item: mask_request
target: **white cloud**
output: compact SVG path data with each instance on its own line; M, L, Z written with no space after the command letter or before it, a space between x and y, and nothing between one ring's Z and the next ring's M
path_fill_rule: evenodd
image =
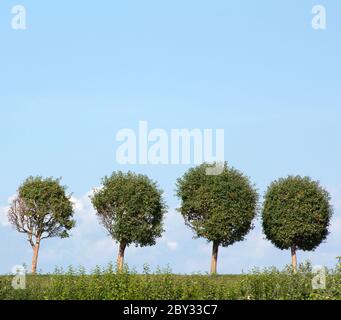
M170 250L174 251L177 250L178 246L178 243L175 241L168 241L167 243L167 247L168 246Z
M330 229L330 233L335 236L338 235L341 237L341 216L337 214L333 217L333 218L331 222Z
M341 210L341 188L337 187L332 187L327 189L329 190L332 199L332 203L335 210Z
M227 247L219 247L218 272L223 273L239 273L243 270L248 271L255 266L275 265L278 261L274 256L282 257L283 253L275 248L270 242L265 239L259 221L257 221L255 225L255 229L249 233L244 241L239 242ZM192 250L193 253L186 260L186 272L190 273L192 271L200 270L208 273L210 264L212 252L212 243L208 243L205 239L194 239L197 243L196 250ZM190 269L192 265L195 269Z
M96 213L92 206L91 201L89 197L91 194L90 192L80 198L72 197L71 201L73 202L75 211L76 226L72 233L75 236L79 236L93 233L94 229L99 223L97 218Z
M84 205L82 199L78 199L75 197L71 197L71 201L73 204L74 209L76 212L83 211L84 209Z
M70 238L66 239L58 239L48 240L42 245L40 259L41 266L48 265L74 265L72 266L82 265L88 268L93 268L96 264L104 265L110 261L115 260L117 246L113 240L108 236L106 231L100 224L95 211L92 206L89 196L93 193L89 192L80 198L74 197L70 198L74 205L76 225L70 232Z
M8 224L7 216L7 212L8 208L6 207L0 207L0 225L3 226L7 226Z
M6 227L10 226L10 223L8 221L8 217L7 217L10 206L10 205L13 201L15 199L16 195L12 195L14 196L9 197L7 202L8 204L7 206L1 207L0 208L0 226Z

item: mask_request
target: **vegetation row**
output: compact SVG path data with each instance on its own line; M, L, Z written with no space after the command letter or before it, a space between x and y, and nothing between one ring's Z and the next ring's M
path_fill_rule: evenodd
M297 272L297 250L311 251L315 249L327 238L330 221L333 212L328 192L317 182L308 177L290 176L273 181L265 193L263 204L260 209L258 192L248 177L225 163L222 171L217 174L207 174L214 164L205 163L188 171L177 180L176 193L181 202L179 210L184 219L185 224L193 230L195 237L203 238L212 243L211 273L216 275L219 247L227 247L243 240L253 227L253 222L259 210L261 211L263 230L268 240L281 250L291 250L293 271ZM93 192L91 201L101 223L113 240L119 244L119 249L117 263L119 272L123 272L125 249L132 245L144 247L155 245L156 239L162 236L164 215L167 211L167 206L163 198L163 192L156 182L144 175L131 172L125 173L119 171L103 178L101 187ZM17 194L8 212L9 222L20 232L25 234L33 251L32 266L31 272L36 274L39 250L42 240L53 237L68 238L71 229L75 226L73 204L65 186L61 185L60 179L36 177L29 177L18 189Z

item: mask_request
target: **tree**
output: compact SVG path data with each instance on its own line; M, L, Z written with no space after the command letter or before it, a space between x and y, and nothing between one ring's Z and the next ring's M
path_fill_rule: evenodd
M68 232L74 227L75 223L73 219L73 206L70 200L70 195L66 195L66 187L60 185L60 179L49 178L45 179L41 177L28 177L19 188L16 197L12 203L8 213L9 222L21 233L26 234L29 242L33 250L32 267L32 273L36 273L39 252L41 241L47 238L56 237L65 238L69 236Z
M228 247L236 242L244 240L245 235L252 229L252 222L256 215L258 206L258 196L257 192L251 184L248 178L234 168L229 168L226 162L221 174L217 175L207 175L207 169L212 168L210 164L205 163L197 167L190 169L182 178L177 179L177 195L181 200L181 206L179 210L184 218L186 223L195 233L197 238L204 238L213 243L211 270L211 274L217 274L217 263L219 246ZM216 162L213 166L217 166Z
M114 173L109 177L104 177L102 181L103 187L95 192L91 199L94 207L101 222L113 239L119 243L119 252L117 262L118 270L122 271L126 247L132 244L143 247L155 245L156 238L160 237L163 231L163 218L166 211L166 206L162 197L163 191L159 189L157 183L151 180L146 175L139 175L132 172L124 173L119 171Z
M316 249L327 236L330 220L333 212L330 202L330 197L327 191L320 186L319 182L313 181L308 177L290 176L289 177L280 179L271 183L266 193L262 212L263 228L266 237L278 248L282 250L291 249L293 270L297 272L297 258L296 254L297 250L310 251Z

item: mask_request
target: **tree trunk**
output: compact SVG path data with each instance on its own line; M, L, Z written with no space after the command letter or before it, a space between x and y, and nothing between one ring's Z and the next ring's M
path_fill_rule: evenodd
M213 243L212 257L211 266L211 275L213 274L217 274L217 264L218 254L219 246L219 242L215 241Z
M34 246L33 249L32 267L32 269L31 270L33 274L35 274L37 269L38 256L40 247L40 240L38 240Z
M292 262L292 266L295 274L296 272L297 274L297 260L296 249L297 251L296 245L293 245L291 248Z
M126 247L126 244L123 242L121 242L119 246L119 252L117 262L118 271L121 272L123 271L124 259L124 255Z

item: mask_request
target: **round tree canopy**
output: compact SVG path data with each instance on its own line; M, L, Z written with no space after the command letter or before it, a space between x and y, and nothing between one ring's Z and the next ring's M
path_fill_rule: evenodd
M155 245L156 238L160 237L163 231L163 216L167 208L162 197L163 191L158 188L157 183L149 179L147 176L136 174L132 172L124 173L119 171L114 173L109 177L103 178L103 187L95 192L92 198L92 202L102 223L109 233L112 238L119 242L128 245L132 243L141 246Z
M207 169L213 165L205 163L195 168L190 169L184 176L177 181L177 195L182 200L180 211L184 218L187 225L193 229L197 237L202 237L226 247L238 241L242 241L252 227L252 222L255 217L257 212L258 196L257 192L251 184L248 178L238 171L228 167L225 162L223 172L218 175L207 175Z
M294 246L298 249L306 251L315 250L328 235L328 229L332 213L332 209L328 192L321 187L318 182L312 181L309 177L289 176L288 178L276 180L269 187L266 193L262 215L263 221L263 229L266 236L275 246L283 250L288 249Z
M66 194L66 187L61 185L59 179L36 177L30 177L18 188L18 197L15 199L9 212L9 221L16 227L18 231L26 233L30 235L30 237L35 236L40 238L59 237L63 238L69 236L69 231L74 227L75 223L73 219L73 206L69 195Z

